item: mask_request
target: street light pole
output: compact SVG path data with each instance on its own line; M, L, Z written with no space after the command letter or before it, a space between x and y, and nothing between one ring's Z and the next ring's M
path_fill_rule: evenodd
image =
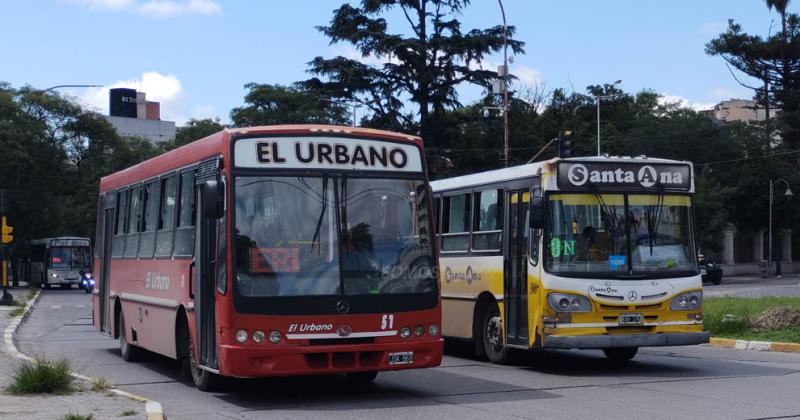
M341 105L348 106L352 106L352 121L351 126L355 127L357 118L356 112L357 108L361 106L361 104L357 102L353 101L342 101L324 97L320 97L321 100Z
M774 199L774 184L779 181L784 183L787 189L784 195L791 197L793 194L788 183L785 179L779 178L775 180L770 180L769 191L769 205L768 228L768 253L767 276L770 277L772 272L773 247L772 216L772 210Z
M508 59L507 55L508 37L508 31L505 13L502 1L498 0L503 21L503 48L504 52L503 77L503 97L504 95L503 104L504 126L504 166L507 167L508 163L509 139L508 116Z
M624 93L619 94L601 95L591 95L595 99L597 114L597 156L601 156L600 139L600 105L602 99L609 99L628 95Z
M83 84L66 84L62 85L58 85L50 87L40 91L43 93L53 90L61 88L80 88L99 87L103 87L103 85Z

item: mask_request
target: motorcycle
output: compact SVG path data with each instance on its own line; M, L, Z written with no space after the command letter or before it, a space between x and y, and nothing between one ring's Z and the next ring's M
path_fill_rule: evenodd
M85 290L85 293L92 293L93 289L95 285L95 280L92 274L93 273L82 273L81 287Z

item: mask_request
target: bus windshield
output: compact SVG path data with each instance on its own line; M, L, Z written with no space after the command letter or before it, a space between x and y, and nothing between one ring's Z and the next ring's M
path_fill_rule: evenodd
M91 255L88 247L54 247L50 249L50 269L76 269L91 268Z
M626 194L553 194L548 197L547 224L545 231L546 269L554 273L592 273L611 276L619 275L665 274L696 271L695 259L692 250L690 215L690 200L689 196Z
M437 290L428 216L428 196L424 182L419 180L329 177L236 177L235 190L235 206L236 226L235 237L237 288L241 295L251 297L429 293Z

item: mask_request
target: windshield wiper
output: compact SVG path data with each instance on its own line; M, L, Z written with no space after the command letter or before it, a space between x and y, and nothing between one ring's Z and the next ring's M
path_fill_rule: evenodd
M605 203L599 191L598 187L593 185L592 188L594 194L600 206L602 214L606 221L610 235L609 236L609 244L612 254L616 253L616 249L614 245L614 241L616 230L616 211L612 216L612 212L609 207Z
M318 254L322 253L321 252L321 243L319 242L321 225L323 221L326 210L328 206L328 201L327 197L328 193L328 177L325 173L322 180L322 209L319 216L318 221L316 225L315 232L311 245L311 251L316 243L318 250Z
M657 235L660 222L661 215L663 211L665 194L663 186L659 184L656 199L656 204L651 206L647 206L647 210L645 212L646 225L647 229L650 252L650 256L652 256L654 247L655 237Z

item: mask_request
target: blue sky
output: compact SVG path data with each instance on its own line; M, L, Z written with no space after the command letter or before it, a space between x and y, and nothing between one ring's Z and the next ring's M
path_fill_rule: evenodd
M162 119L184 122L187 118L218 117L227 122L230 109L243 104L244 84L251 82L287 84L310 77L306 63L316 56L352 55L354 50L346 45L328 45L328 40L313 28L327 23L342 0L32 0L0 3L0 64L0 81L43 88L61 84L93 84L136 87L146 92L148 99L162 101ZM621 88L631 93L647 88L700 109L732 97L751 97L751 93L737 84L720 58L705 55L704 44L726 28L729 17L739 21L747 32L765 34L776 14L767 10L763 0L562 0L556 1L504 0L508 22L518 28L516 38L526 42L526 55L516 56L510 70L527 83L544 83L547 89L561 87L583 93L586 85L622 80ZM499 7L495 0L474 0L461 17L463 30L488 27L500 23ZM62 90L100 111L107 111L107 94L104 89ZM390 31L407 31L406 22L396 14L388 16ZM476 99L481 90L465 87L460 92L463 103ZM502 60L502 56L488 57L484 65L493 67Z

